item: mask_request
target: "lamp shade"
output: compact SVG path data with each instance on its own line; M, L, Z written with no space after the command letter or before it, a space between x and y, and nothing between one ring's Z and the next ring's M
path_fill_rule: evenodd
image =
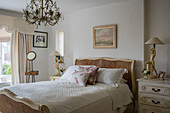
M150 39L144 44L164 44L159 38L155 37L154 37Z
M61 56L61 54L59 52L55 51L54 51L49 55L52 56Z

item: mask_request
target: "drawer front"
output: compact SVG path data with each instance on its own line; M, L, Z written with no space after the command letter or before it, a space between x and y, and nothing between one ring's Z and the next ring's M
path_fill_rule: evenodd
M148 84L140 84L139 89L140 92L144 93L148 93L157 94L170 96L170 88L157 86L157 85L152 86Z
M150 96L140 96L139 100L140 104L150 105L153 106L167 108L169 109L170 107L170 99L165 97L163 98L158 96L156 97L152 96L154 97Z
M170 110L167 109L157 108L149 106L144 106L140 105L140 113L170 113Z

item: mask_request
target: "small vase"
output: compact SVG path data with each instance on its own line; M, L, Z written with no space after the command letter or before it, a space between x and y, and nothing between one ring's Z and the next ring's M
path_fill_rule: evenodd
M144 75L143 79L144 78L145 79L149 79L149 76L148 75Z

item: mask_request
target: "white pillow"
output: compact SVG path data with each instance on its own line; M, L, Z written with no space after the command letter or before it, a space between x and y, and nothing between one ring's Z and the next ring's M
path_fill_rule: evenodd
M74 66L70 66L66 71L61 78L61 79L68 80L69 80L69 78L77 69L78 71L79 66L77 65L72 65Z
M75 83L79 85L86 86L87 80L89 79L90 73L89 73L85 71L75 71L69 78L70 83Z
M127 69L120 68L116 69L106 68L99 68L98 73L97 81L100 82L107 84L115 84L117 87L119 85L121 81L124 74L128 72Z

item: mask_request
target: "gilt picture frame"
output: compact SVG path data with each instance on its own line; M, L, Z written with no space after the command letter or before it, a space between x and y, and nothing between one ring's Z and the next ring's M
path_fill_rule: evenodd
M109 25L99 26L93 27L93 48L117 48L117 25L115 24L111 25Z
M38 48L47 48L48 46L48 33L46 32L38 31L34 31L33 40L33 47Z

